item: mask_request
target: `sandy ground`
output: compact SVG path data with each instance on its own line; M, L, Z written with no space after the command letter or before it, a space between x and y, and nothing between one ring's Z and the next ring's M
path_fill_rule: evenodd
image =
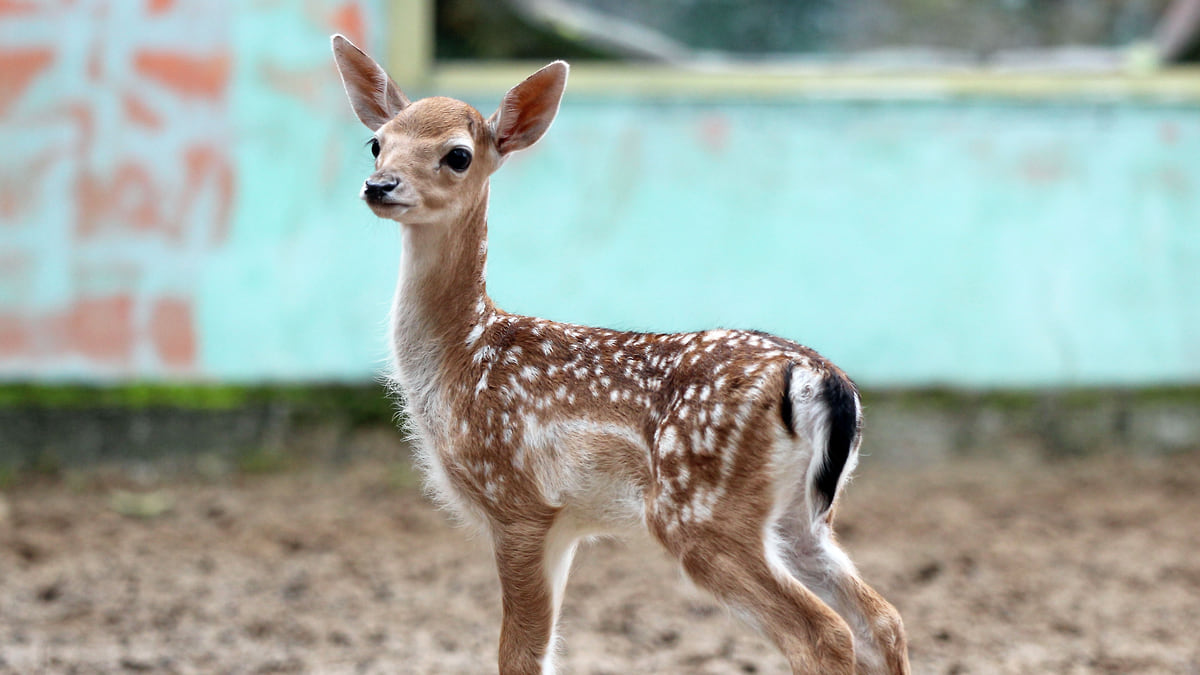
M0 498L0 672L151 672L250 673L266 672L493 673L499 614L498 587L485 543L447 525L394 467L360 463L343 470L150 484L92 478L13 487ZM912 661L916 673L1200 673L1200 455L1137 459L1094 458L1047 466L968 461L935 468L901 469L864 462L840 512L840 536L868 580L902 611L909 629ZM648 541L590 543L577 559L565 606L563 670L570 673L781 673L785 666L772 647L682 580L672 564Z

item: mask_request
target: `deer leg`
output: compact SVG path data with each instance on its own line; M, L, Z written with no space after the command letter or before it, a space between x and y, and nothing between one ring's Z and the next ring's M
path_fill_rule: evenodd
M781 556L788 570L842 617L854 633L857 675L906 675L910 672L905 631L899 612L880 595L862 580L850 559L834 540L829 522L822 520L814 524L809 523L807 509L799 503L789 517L780 522Z
M511 523L494 529L495 556L501 584L503 617L499 649L499 672L503 675L548 675L554 671L555 628L577 539L569 529L555 524L551 515L549 518Z
M741 612L781 650L795 674L851 674L854 669L855 658L850 630L842 618L780 566L769 561L763 541L745 542L714 534L710 530L693 538L665 542L680 560L685 571L694 582L712 593L721 601Z

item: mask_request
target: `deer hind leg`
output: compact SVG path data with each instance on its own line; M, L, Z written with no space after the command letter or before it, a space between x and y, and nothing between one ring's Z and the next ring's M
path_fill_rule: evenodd
M756 527L727 529L711 523L704 527L691 528L680 524L667 528L656 522L651 528L661 542L679 559L685 572L696 584L710 592L768 637L783 653L794 673L842 675L853 673L855 660L850 629L840 616L768 556L761 536L764 530Z
M834 372L823 375L819 384L813 382L810 374L799 370L789 380L792 400L790 421L798 436L797 442L777 444L775 511L768 527L769 550L786 570L830 606L847 622L854 634L856 670L860 675L883 673L908 673L907 648L902 621L897 611L860 578L852 562L832 537L833 510L840 492L857 461L862 409L856 390L850 381ZM806 457L807 472L798 471L793 460ZM808 392L820 390L814 398Z
M501 584L503 616L499 649L499 672L503 675L551 675L554 671L554 663L557 620L578 538L571 528L555 522L555 516L552 512L536 518L524 518L518 522L492 526L497 567Z
M832 512L815 522L811 522L807 505L800 498L776 526L782 562L792 574L839 614L853 630L857 675L907 675L909 668L905 631L898 611L873 589L862 580L852 562L834 539L831 526Z

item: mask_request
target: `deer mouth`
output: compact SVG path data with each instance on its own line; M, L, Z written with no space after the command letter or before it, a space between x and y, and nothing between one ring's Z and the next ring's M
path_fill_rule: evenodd
M408 203L368 202L368 206L377 217L388 219L398 219L411 211L413 207Z
M390 207L411 208L416 205L413 203L399 200L389 195L378 195L369 193L365 193L360 196L371 208L386 208Z

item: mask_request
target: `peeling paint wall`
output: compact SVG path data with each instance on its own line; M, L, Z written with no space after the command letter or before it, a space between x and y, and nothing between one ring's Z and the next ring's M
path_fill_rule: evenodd
M381 23L381 2L212 3L199 0L32 2L0 2L0 358L0 376L7 378L309 377L367 373L361 339L347 359L313 358L311 343L276 339L279 330L302 331L292 306L330 299L306 297L279 275L300 275L307 284L320 283L330 248L303 241L305 233L328 229L352 199L362 162L356 162L359 139L345 119L346 104L329 57L328 35L335 30L381 49L382 39L367 27ZM257 346L264 341L287 356L263 359ZM369 243L345 250L344 264ZM338 349L325 335L322 350ZM294 268L312 268L314 279ZM218 353L235 349L240 359Z
M538 147L510 160L493 182L490 278L494 297L508 310L629 329L675 330L738 325L777 332L824 351L866 385L1034 386L1200 382L1200 107L1194 104L1018 102L980 99L932 101L670 100L572 95L570 87L559 120ZM48 380L362 380L382 370L386 353L384 326L400 251L395 227L374 218L355 197L371 166L366 130L351 115L329 57L328 34L341 30L376 54L384 52L384 2L288 1L231 4L184 0L37 2L10 0L0 10L0 378ZM489 114L500 96L458 92Z

